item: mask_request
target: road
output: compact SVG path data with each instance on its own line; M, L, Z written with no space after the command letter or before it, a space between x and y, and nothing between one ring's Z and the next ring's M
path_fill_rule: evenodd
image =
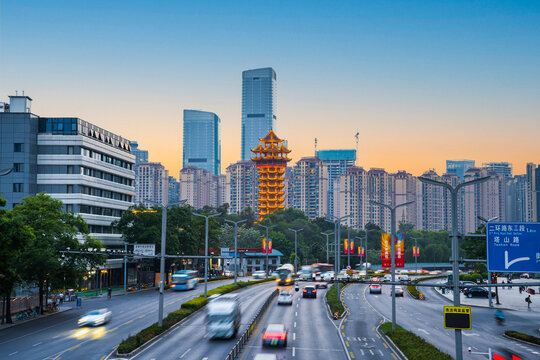
M82 307L27 322L1 331L0 336L0 353L3 359L13 360L20 359L45 359L49 360L58 359L102 359L114 349L122 340L150 325L157 322L158 298L158 292L154 290L148 290L123 296L113 296L111 300L104 298L96 298L83 301ZM113 314L111 322L103 326L92 328L79 328L76 321L86 312L104 307L109 308ZM200 285L197 289L184 292L165 292L164 310L165 314L178 309L182 303L203 293L205 285ZM233 279L208 283L208 288L212 289L233 282Z
M327 290L319 289L317 293L317 298L302 298L302 292L293 292L293 306L278 305L275 299L264 316L260 325L251 337L238 359L243 360L253 359L257 353L276 353L279 359L297 359L304 360L329 359L336 360L347 359L340 339L338 335L337 326L328 316L324 297ZM283 323L288 330L287 348L262 348L262 335L265 328L272 323ZM301 290L306 283L302 282L300 286Z
M210 340L207 338L205 317L206 313L201 311L180 325L164 337L131 359L158 359L162 360L175 359L192 359L223 360L234 346L238 338L227 340ZM245 331L257 312L268 297L276 288L275 282L270 283L265 283L242 289L237 292L241 303L241 325L238 333L241 334Z
M519 326L524 323L533 324L540 324L540 314L526 311L506 311L507 320L504 326L497 325L494 319L494 310L486 308L472 307L472 330L462 332L464 359L477 360L488 356L467 354L467 348L471 347L473 351L486 352L490 346L496 353L505 355L514 354L524 359L540 359L540 350L533 346L527 345L502 337L505 329ZM443 351L453 356L455 355L454 331L444 329L442 315L443 306L452 304L444 299L431 288L422 288L428 300L422 301L412 298L405 290L405 296L396 298L397 323L408 330L422 337ZM359 284L353 284L347 290L345 298L349 301L357 302L357 306L350 307L353 313L367 303L374 311L387 319L391 319L391 305L390 286L383 286L383 291L381 295L369 293L367 285Z

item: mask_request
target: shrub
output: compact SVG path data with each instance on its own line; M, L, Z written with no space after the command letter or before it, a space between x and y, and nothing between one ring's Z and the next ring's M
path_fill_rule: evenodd
M203 297L197 297L186 302L181 305L181 309L187 310L193 312L198 310L204 306L207 302L207 298Z
M540 338L530 335L515 331L510 330L506 330L504 335L514 338L524 341L536 344L536 345L540 345Z
M407 285L407 289L408 291L415 299L419 299L420 295L419 291L417 290L416 286L412 285Z
M336 313L337 312L340 316L344 313L345 309L338 295L337 290L337 286L331 286L331 287L326 293L326 300L330 308L332 314Z
M453 358L449 355L441 351L433 345L422 338L409 331L408 331L397 325L395 330L392 330L392 322L386 322L380 326L380 327L384 334L388 336L409 360L423 360L427 359L434 360L452 360Z

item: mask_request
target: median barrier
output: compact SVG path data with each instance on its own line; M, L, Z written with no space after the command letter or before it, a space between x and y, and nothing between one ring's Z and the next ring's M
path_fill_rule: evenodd
M272 293L261 307L253 319L249 326L240 337L225 359L226 360L234 360L241 352L244 346L248 341L250 336L253 332L261 320L263 315L274 298L278 295L279 291L280 290L276 289Z

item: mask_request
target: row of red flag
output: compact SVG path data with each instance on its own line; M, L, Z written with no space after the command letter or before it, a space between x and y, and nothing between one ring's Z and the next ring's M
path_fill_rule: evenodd
M272 239L268 239L268 242L266 238L263 238L262 245L262 253L267 253L267 249L268 250L268 254L271 254L272 252Z

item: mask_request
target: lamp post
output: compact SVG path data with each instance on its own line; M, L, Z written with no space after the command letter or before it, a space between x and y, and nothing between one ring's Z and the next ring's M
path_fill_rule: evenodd
M6 169L0 170L0 176L5 176L11 173L15 169L11 168Z
M326 219L326 221L333 222L335 226L335 232L334 230L335 236L335 268L336 270L334 275L334 279L337 284L337 292L339 297L340 291L340 283L338 280L338 276L340 269L340 247L339 243L340 239L340 229L342 220L352 216L353 215L349 214L338 218L330 215L326 215L332 220Z
M207 297L207 289L208 269L208 236L209 218L214 217L221 215L221 213L212 214L210 215L206 215L200 214L193 212L193 215L205 218L205 275L204 282L205 280L204 292L204 296Z
M417 242L418 238L415 238L411 237L410 239L414 240L415 242L414 251L413 255L415 259L415 274L418 275L417 258L417 250L418 252Z
M134 245L134 243L123 242L125 247L124 250L124 295L128 294L127 293L127 246L130 245Z
M297 273L297 257L298 259L297 252L297 233L303 230L303 228L299 229L293 229L289 228L287 229L293 232L294 232L295 236L295 257L294 261L295 273Z
M488 272L488 301L489 307L493 307L492 297L491 288L490 284L491 284L492 275L488 268L487 274ZM486 223L486 237L487 235L487 227L489 222L493 221L498 219L498 217L494 217L489 219L487 219L481 216L477 216L478 219ZM497 304L499 304L498 297L499 296L496 296L497 302ZM497 294L498 295L498 288L496 287Z
M417 177L421 182L437 186L445 187L451 193L452 227L452 252L453 278L454 306L460 306L459 275L459 254L458 231L458 226L457 199L458 191L463 187L481 183L488 180L490 177L485 177L462 183L454 187L446 183L422 177ZM455 329L455 342L456 360L463 360L462 347L462 338L461 329Z
M363 240L364 238L365 242L365 262L366 274L367 276L368 268L368 232L375 231L379 231L376 229L366 229L364 230L365 234ZM359 237L358 239L362 240L362 238Z
M328 236L332 235L335 233L333 232L329 233L325 233L321 232L321 234L326 236L326 263L329 263L329 245Z
M394 238L396 230L395 227L395 213L397 208L407 206L415 202L416 201L411 201L400 204L393 206L375 201L370 199L370 203L389 209L391 214L391 232L390 236L391 252L391 270L392 292L392 329L395 330L396 326L396 316L395 293L395 242Z
M256 224L266 229L266 240L268 244L269 238L269 229L278 225L273 225L267 226L260 224ZM269 254L268 247L267 245L266 252L266 268L265 273L266 271L266 277L264 278L268 279L268 273L269 263L268 265L269 259Z
M237 257L237 237L238 239L237 230L237 225L241 223L247 221L246 219L238 221L234 221L225 219L225 223L226 222L234 224L234 245L235 249L234 254L234 262L235 266L234 277L234 283L237 284L237 274L238 270Z

